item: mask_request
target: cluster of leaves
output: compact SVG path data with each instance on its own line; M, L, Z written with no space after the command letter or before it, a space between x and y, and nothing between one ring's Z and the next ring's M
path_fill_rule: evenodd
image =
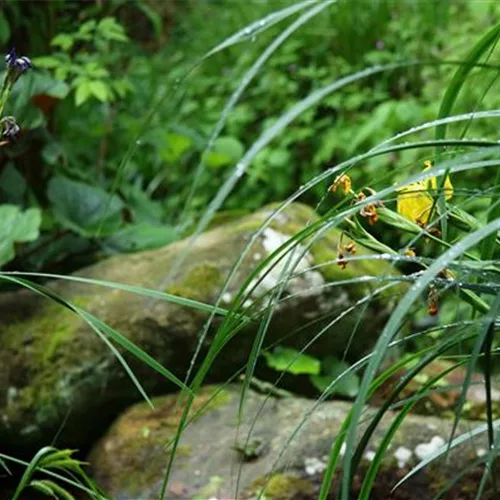
M118 77L110 72L108 67L116 68L120 58L120 50L112 46L112 42L125 43L130 42L123 27L112 17L105 17L99 21L92 19L80 25L77 31L70 33L61 33L54 37L50 45L59 51L50 56L39 57L34 60L35 67L50 69L56 80L67 82L74 93L75 103L78 108L92 97L103 103L125 98L134 89L127 77Z
M71 260L78 266L94 259L93 254L133 251L165 245L178 238L175 228L165 224L165 215L138 186L127 182L117 188L112 186L114 176L128 145L119 142L120 152L115 151L108 157L109 144L114 140L113 121L120 106L126 107L126 100L135 90L126 70L128 58L137 53L124 28L107 10L90 5L79 13L90 18L78 26L75 31L66 30L55 34L50 43L51 54L33 58L34 69L17 82L6 105L6 111L17 117L22 129L21 138L0 152L0 208L7 215L0 219L0 232L10 236L3 239L0 254L0 267L16 258L11 265L20 268L42 269L64 267ZM62 28L67 26L63 5L55 19ZM15 20L7 10L1 21L15 26ZM33 27L33 40L37 31ZM14 223L17 231L11 231Z
M269 367L279 372L286 372L296 375L308 375L311 383L321 394L327 389L331 382L341 375L349 368L349 364L332 356L327 356L320 360L310 355L301 352L289 347L277 346L271 351L265 351L263 354ZM339 382L331 393L333 395L348 397L352 398L356 396L359 388L359 378L356 373L351 372Z
M10 475L12 474L7 464L9 462L18 465L25 465L26 468L11 498L16 500L35 491L43 496L63 500L75 500L74 493L79 490L83 491L92 498L101 500L105 498L83 470L83 463L73 457L75 451L66 449L61 450L48 446L39 450L30 462L26 463L7 455L0 454L0 466Z
M364 66L403 60L443 57L451 53L449 39L462 42L478 23L486 23L494 5L479 7L474 3L446 5L441 2L397 2L382 0L368 4L339 2L317 17L314 24L300 29L269 59L227 117L221 134L206 151L207 141L228 99L247 70L281 25L217 55L184 80L196 55L242 25L276 8L274 4L253 2L244 5L193 2L176 12L180 19L169 43L151 55L132 42L118 19L143 14L149 30L161 36L161 16L141 1L134 5L116 1L79 9L80 25L72 28L62 8L52 13L52 21L59 24L46 53L34 58L35 69L14 91L8 111L18 116L25 133L23 139L0 158L1 203L19 204L21 209L38 208L42 213L40 239L21 248L13 265L17 268L69 270L104 253L152 248L172 242L191 228L193 221L205 208L250 144L296 101L332 80ZM392 72L348 87L341 97L335 94L297 118L286 133L256 155L244 179L227 200L224 208L252 210L267 202L283 199L327 166L344 159L361 147L368 147L390 132L433 117L443 74L440 69L411 69ZM385 159L388 178L398 178L400 166L416 160L416 152L404 152ZM305 193L305 201L316 204L324 194L323 185ZM353 180L373 185L369 168ZM225 19L214 29L208 29L204 19L213 17ZM481 90L473 86L467 100L476 101ZM436 17L443 27L437 34L431 28ZM79 215L64 200L81 207ZM72 189L71 198L61 192ZM8 15L1 22L12 22Z

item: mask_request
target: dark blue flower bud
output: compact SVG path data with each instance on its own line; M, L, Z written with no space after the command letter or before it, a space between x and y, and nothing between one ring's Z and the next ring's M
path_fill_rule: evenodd
M3 118L0 122L1 124L1 139L15 140L20 131L20 127L17 124L14 117L11 116Z
M13 47L5 57L6 64L8 68L9 68L13 67L15 62L17 58L16 52L14 48Z
M18 57L14 48L13 47L5 57L7 68L7 74L6 78L12 86L16 82L20 75L22 74L32 66L31 60L25 56Z
M25 71L31 67L32 67L32 64L29 58L25 56L16 59L14 65L17 70L21 73L25 72Z

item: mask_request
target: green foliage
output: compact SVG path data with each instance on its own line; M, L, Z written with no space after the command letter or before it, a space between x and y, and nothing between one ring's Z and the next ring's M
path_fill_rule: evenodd
M41 211L34 207L23 212L19 207L14 205L5 204L0 206L0 267L14 258L15 254L15 243L33 241L38 238L41 221Z
M63 227L73 230L81 235L91 237L99 230L100 234L110 235L119 228L121 220L120 213L124 205L117 196L109 195L102 189L61 177L56 177L51 180L48 185L47 195L52 204L55 215Z
M51 70L56 80L67 82L73 91L76 106L80 106L93 97L101 102L111 102L119 98L125 98L134 88L127 77L117 77L112 71L118 60L113 50L113 43L129 43L129 39L125 33L123 26L112 17L105 17L99 21L92 19L80 25L77 31L70 33L60 33L52 39L51 44L57 51L51 55L39 57L33 61L37 67Z
M243 156L244 148L240 141L239 141L233 137L219 137L214 143L212 150L207 152L203 160L208 167L215 169L221 167L235 164Z
M343 374L351 367L344 361L339 360L331 356L326 356L321 363L321 374L311 376L311 381L320 393L324 393L335 379ZM359 388L359 376L354 372L350 372L335 385L333 393L342 396L352 398L357 395Z
M326 392L329 388L330 384L339 377L342 378L335 385L329 394L352 398L356 396L359 389L359 376L354 372L349 370L351 366L346 362L338 359L332 356L326 356L320 360L290 347L277 346L271 351L264 351L263 354L269 367L277 371L290 373L294 375L308 375L313 386L321 393ZM346 370L348 373L344 376Z
M85 473L82 467L83 463L72 457L74 450L61 450L51 447L44 447L37 452L31 461L26 467L25 471L11 499L16 500L32 488L43 495L62 500L74 500L73 490L78 489L85 491L91 498L99 500L106 498L99 491ZM51 478L34 479L35 474L48 476ZM6 459L19 463L19 461L4 455Z
M294 349L277 345L272 352L263 352L268 366L278 371L285 371L295 375L303 374L316 375L320 373L320 361L311 356L301 353Z
M140 179L131 184L127 177L117 190L110 185L117 170L113 167L118 151L114 150L108 164L107 154L114 144L112 124L118 103L132 94L134 88L128 75L121 69L134 50L123 26L104 9L89 8L82 11L84 18L93 12L91 18L80 24L75 31L61 28L51 42L52 54L34 58L35 69L16 82L6 106L7 112L22 120L22 134L18 144L10 144L0 153L7 162L0 160L0 202L19 205L19 209L35 210L42 213L39 240L24 239L30 243L19 248L12 266L24 268L42 268L55 260L63 263L72 255L85 255L88 262L98 254L154 248L178 239L178 231L168 221L168 214L160 202L151 199ZM180 134L170 133L161 157L173 163L190 147L191 141ZM67 27L65 14L56 8L51 14L61 27ZM2 259L0 266L13 259L11 245L5 240L5 251L9 257ZM78 107L84 103L88 111L78 117ZM89 162L97 162L95 174L89 170ZM96 140L97 150L91 144Z
M49 13L36 11L36 16L50 15L55 29L44 54L34 58L36 70L19 81L8 104L10 113L20 117L27 136L41 142L41 151L33 151L32 142L22 141L18 148L12 148L9 170L24 179L25 195L15 200L3 189L1 202L18 203L25 209L33 206L42 210L44 222L39 243L45 250L49 238L58 240L51 255L34 244L17 256L16 267L42 269L53 261L86 250L89 260L109 251L145 248L173 240L174 233L188 232L258 134L272 126L280 114L312 91L360 67L406 59L448 57L456 59L455 46L473 35L477 23L483 23L494 7L478 9L470 3L447 6L439 2L398 2L379 0L368 4L338 1L301 28L268 59L226 117L225 125L211 145L207 143L230 95L236 91L249 66L283 27L283 21L214 56L183 79L196 57L231 33L276 9L274 3L249 2L245 4L193 2L184 8L170 6L167 15L176 15L175 29L169 43L150 54L131 37L138 36L123 20L143 15L145 24L157 34L163 13L140 1L135 5L119 2L82 8L77 28L57 6ZM395 70L345 88L344 94L333 94L298 117L283 133L255 156L242 181L225 201L224 209L255 209L267 202L284 198L329 166L377 143L391 133L434 116L444 73L438 68ZM114 211L112 228L122 235L143 234L148 223L149 243L109 244L100 237L112 236L94 220L85 227L61 214L61 202L55 208L52 184L55 176L88 186L88 191L105 193L122 204L120 224ZM403 151L352 174L358 185L377 187L379 180L372 182L372 170L384 161L387 179L401 180L401 166L417 160L416 151ZM305 202L316 203L324 196L324 186L318 186L304 194ZM17 10L10 3L6 13L13 37ZM483 120L481 135L493 137L495 130ZM443 29L433 33L428 26L438 17ZM28 166L20 146L35 154ZM469 102L475 101L478 91L474 86L466 95ZM221 19L217 25L207 29L206 18ZM144 114L153 107L153 113L144 129ZM71 239L59 236L62 230L76 233Z

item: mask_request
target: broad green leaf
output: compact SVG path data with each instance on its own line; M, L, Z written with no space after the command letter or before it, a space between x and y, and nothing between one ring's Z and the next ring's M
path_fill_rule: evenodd
M51 44L51 46L58 47L59 47L64 51L69 51L72 47L75 41L75 39L72 35L63 33L61 33L52 39Z
M349 369L350 365L344 361L343 361L331 356L327 356L322 362L322 371L320 375L311 375L311 381L318 390L323 393L337 377ZM351 371L331 389L331 393L349 397L354 397L357 395L359 388L359 378L356 373Z
M219 137L214 143L212 150L206 153L204 157L206 163L209 167L216 168L236 163L242 156L244 152L244 148L240 141L233 137Z
M100 102L107 102L111 96L110 95L110 90L107 84L100 80L93 80L89 82L90 91Z
M271 352L263 352L268 366L278 371L291 373L295 375L302 374L316 375L320 373L321 364L319 360L311 356L302 353L292 348L278 346Z
M105 38L111 40L122 42L128 41L128 37L126 35L123 27L117 22L115 18L111 17L106 17L101 20L97 26L97 31Z
M94 236L101 223L101 235L108 235L117 231L121 223L121 211L123 204L118 196L109 194L101 188L92 186L63 177L53 177L49 183L48 190L48 197L52 204L56 216L64 226L86 237Z
M65 156L65 152L61 144L55 141L51 141L43 148L42 152L42 156L45 162L50 165L55 165Z
M128 207L132 212L134 223L140 223L145 222L157 226L162 225L164 217L164 210L160 201L151 199L141 188L135 185L129 185L125 184L119 189Z
M119 97L124 98L127 94L135 92L136 88L128 79L124 78L118 80L114 80L111 84L113 89Z
M0 266L13 259L15 255L14 243L32 241L38 239L41 220L41 211L37 208L32 208L22 212L18 206L5 204L0 206Z
M11 233L11 238L17 242L35 241L39 236L39 229L41 222L41 211L37 208L31 208L23 212L19 212L16 219L15 224ZM0 219L1 221L1 214Z
M131 252L141 250L158 248L166 245L178 239L178 235L174 228L170 226L157 226L147 223L131 224L105 239L105 243L115 250L123 252Z
M81 35L87 35L91 33L95 30L97 23L95 19L90 19L90 20L82 24L79 28L78 33Z
M89 98L92 94L91 86L91 82L89 81L84 81L77 86L75 94L75 102L76 106L80 106L89 99Z
M166 136L166 140L165 145L160 151L160 156L164 159L170 163L174 163L178 161L184 153L188 151L191 147L194 141L189 137L185 135L177 133L168 133Z

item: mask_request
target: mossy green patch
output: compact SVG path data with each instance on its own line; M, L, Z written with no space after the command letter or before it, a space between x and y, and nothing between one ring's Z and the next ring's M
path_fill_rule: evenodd
M258 494L265 497L268 500L291 500L303 498L314 498L316 490L316 488L309 480L288 474L277 473L272 475L270 479L264 478L260 478L253 482L248 491L252 495Z
M27 411L37 411L37 422L43 426L46 419L51 420L58 410L54 407L57 399L57 383L62 374L67 374L71 372L74 357L77 353L74 348L73 344L82 320L73 312L47 299L47 303L40 314L10 325L5 328L2 333L2 342L12 357L18 361L14 364L27 373L32 373L32 378L28 386L17 388L17 393L15 399L6 407L6 414L10 420L17 421ZM92 302L93 296L78 296L71 299L71 303L85 309Z
M214 296L220 289L224 281L224 275L220 268L214 265L205 263L196 265L189 270L182 278L166 288L164 292L195 300L205 300L209 297Z
M236 221L249 214L249 211L244 209L237 210L230 210L217 212L212 219L208 226L208 230L214 229L220 226Z
M45 366L52 361L61 346L67 344L76 333L80 321L76 314L56 303L51 303L47 298L47 304L43 309L42 313L7 326L1 336L3 344L14 351L19 351L22 345L30 345L30 356L38 366ZM69 301L74 305L84 309L89 305L93 298L92 296L78 296Z

